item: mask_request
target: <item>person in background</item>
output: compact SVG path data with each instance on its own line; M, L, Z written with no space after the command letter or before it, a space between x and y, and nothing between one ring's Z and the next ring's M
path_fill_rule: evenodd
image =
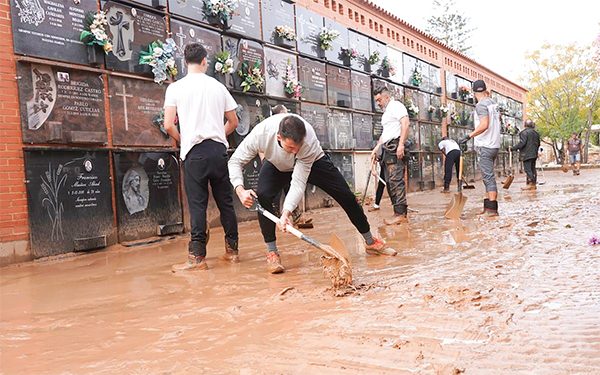
M567 142L565 149L565 154L568 152L571 164L573 171L573 175L580 175L581 159L581 155L583 152L583 146L581 141L576 132L573 132L571 138Z
M444 187L441 193L450 193L450 189L449 189L452 177L452 168L454 165L457 174L457 178L459 178L459 174L460 160L461 153L460 148L457 142L447 136L444 136L437 146L443 152L445 156L445 160L444 164L445 168L444 183Z
M523 166L527 176L526 186L521 188L523 190L536 190L537 180L537 175L536 164L540 147L540 138L539 134L535 129L535 124L531 119L527 119L524 124L525 129L519 133L520 141L517 145L510 147L510 151L520 151L520 158L523 162Z
M494 166L500 146L501 140L501 131L500 112L497 104L490 97L490 93L487 89L485 82L480 79L472 83L472 89L477 102L474 114L475 126L475 130L460 140L459 144L465 144L472 138L474 138L474 144L476 148L487 196L484 200L484 210L483 214L489 216L498 216L497 187L494 171Z

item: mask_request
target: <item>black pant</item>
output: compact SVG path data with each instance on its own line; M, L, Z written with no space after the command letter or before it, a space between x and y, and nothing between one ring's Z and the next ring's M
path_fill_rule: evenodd
M187 155L183 164L184 182L190 214L191 228L191 239L188 250L196 257L206 257L206 210L209 197L208 184L210 182L213 195L220 213L220 218L225 234L225 239L231 249L237 250L238 240L238 231L237 220L233 205L233 190L229 178L226 147L221 143L211 140L206 140L194 146Z
M379 205L381 201L383 194L385 186L378 178L378 184L376 192L375 203L377 205ZM383 175L384 172L384 169L385 167L383 162L380 163L381 169L380 169ZM380 174L380 178L384 178L381 176Z
M536 164L537 158L532 159L524 160L523 163L524 169L526 173L527 177L527 184L536 184L537 180L537 175Z
M457 179L459 178L460 157L461 153L460 150L452 150L446 155L445 164L444 187L446 189L448 189L450 185L452 177L452 167L454 166L456 171Z
M308 179L308 182L320 188L326 193L330 195L344 210L353 224L361 234L369 231L370 227L366 217L362 209L341 173L332 163L329 156L324 156L313 163ZM292 172L281 172L271 163L265 159L261 168L259 176L257 192L260 204L267 210L276 215L273 205L275 198L283 188L291 182ZM259 213L258 218L265 243L276 241L276 225L270 220Z

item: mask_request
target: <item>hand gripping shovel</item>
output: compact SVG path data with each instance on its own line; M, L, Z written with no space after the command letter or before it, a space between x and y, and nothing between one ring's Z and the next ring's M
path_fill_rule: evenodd
M321 260L323 267L324 274L333 281L334 286L352 285L352 276L350 262L350 257L348 251L345 246L335 233L332 233L332 239L329 245L324 245L287 224L286 230L295 236L324 252L326 255ZM250 208L251 211L257 211L275 223L279 222L279 218L274 215L262 207L255 198L253 207Z
M509 149L509 163L510 167L509 171L509 175L503 186L504 189L509 189L514 179L513 171L512 156L512 152L510 148Z
M458 193L453 196L447 208L445 215L446 218L457 220L460 216L467 200L467 197L463 195L462 190L462 179L464 158L461 154L460 161L459 171L458 188Z

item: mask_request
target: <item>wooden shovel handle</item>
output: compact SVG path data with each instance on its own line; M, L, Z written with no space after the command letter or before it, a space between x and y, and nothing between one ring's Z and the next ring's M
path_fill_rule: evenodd
M464 158L461 154L460 158L459 169L459 176L458 178L461 182L462 181L463 171Z

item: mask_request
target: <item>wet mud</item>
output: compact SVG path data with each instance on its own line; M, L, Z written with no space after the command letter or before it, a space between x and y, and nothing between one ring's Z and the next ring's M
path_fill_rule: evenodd
M325 244L335 231L351 255L353 288L332 288L331 280L323 277L320 251L288 234L277 233L284 274L269 275L257 221L240 224L240 264L219 263L216 257L224 251L223 231L214 227L208 249L209 270L183 274L171 274L171 264L185 262L188 238L178 238L146 246L120 247L88 254L73 254L0 269L0 374L430 374L434 375L463 374L600 374L600 247L587 244L592 234L600 234L600 170L584 170L579 177L557 171L546 172L546 184L531 192L519 191L526 184L524 175L517 175L509 190L500 190L498 218L485 219L475 216L482 211L483 185L477 181L475 190L462 191L468 198L460 221L442 218L451 197L435 191L408 194L408 205L419 213L409 213L409 225L388 227L382 221L393 213L388 199L384 198L381 210L367 213L374 232L400 253L394 257L366 255L362 239L339 207L312 211L314 228L305 230L308 235Z

